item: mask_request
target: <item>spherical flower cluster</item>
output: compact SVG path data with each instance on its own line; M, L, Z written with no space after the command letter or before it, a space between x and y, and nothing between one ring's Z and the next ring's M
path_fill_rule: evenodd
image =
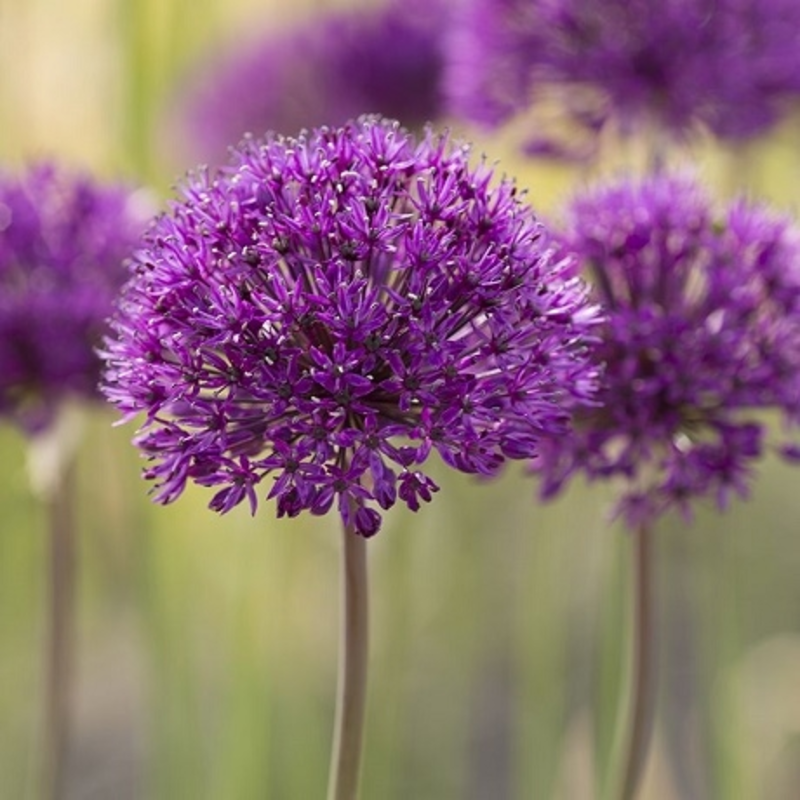
M562 244L577 254L608 314L596 355L606 366L599 408L578 412L574 433L551 442L539 461L545 497L555 494L569 477L580 471L592 478L620 477L625 482L620 509L631 525L649 521L673 506L688 510L690 498L712 494L722 507L731 492L745 494L754 464L763 452L767 422L758 413L769 409L784 413L788 422L796 422L800 406L800 231L788 219L740 200L718 215L701 189L687 177L665 175L598 188L575 199ZM797 448L787 443L783 454L797 455Z
M201 171L186 179L180 200L151 227L122 296L107 346L106 394L129 417L146 412L136 443L154 463L144 474L157 482L157 501L174 501L188 481L220 487L210 506L224 513L246 498L255 512L258 485L267 474L275 477L267 496L276 499L278 516L327 512L336 502L345 524L367 537L377 531L382 518L372 505L388 510L398 498L414 511L438 488L419 468L434 449L452 467L468 473L493 474L504 460L533 457L542 436L565 433L571 420L567 408L592 397L597 371L587 356L587 342L599 316L580 280L564 277L570 262L555 259L539 223L509 181L493 186L491 169L468 164L469 150L429 131L419 143L395 123L367 117L338 129L321 128L295 138L246 139L233 154L233 163L217 172Z
M269 130L287 134L319 125L338 125L365 113L379 113L398 120L407 127L419 129L441 115L440 77L443 66L440 35L445 25L447 6L445 0L392 0L387 6L371 9L352 9L323 13L288 30L272 31L208 61L185 80L185 99L179 101L176 125L181 145L202 160L221 157L248 132L259 136Z
M493 126L530 107L544 111L555 105L577 131L585 131L591 140L612 120L623 133L649 126L681 138L704 126L722 139L742 139L762 133L777 120L789 102L800 94L800 4L793 0L466 0L461 18L450 38L446 87L455 111L473 120ZM529 142L531 150L564 149L563 144L540 135Z
M61 401L71 396L94 398L102 364L95 351L106 331L105 320L112 311L114 297L127 276L123 261L131 253L146 223L143 205L129 189L119 186L101 186L88 176L71 172L49 163L37 163L20 174L0 174L0 411L33 432L49 424Z

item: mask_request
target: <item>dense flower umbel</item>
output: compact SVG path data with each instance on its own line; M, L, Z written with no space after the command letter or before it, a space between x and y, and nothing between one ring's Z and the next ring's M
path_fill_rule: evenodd
M597 132L612 119L624 133L638 126L652 126L680 138L702 125L722 138L741 139L764 132L778 117L788 101L800 92L800 4L793 0L466 0L460 21L451 35L446 83L456 112L492 126L531 106L543 110L555 106L594 142ZM530 142L533 150L556 147L560 144L540 137Z
M145 225L141 202L126 187L98 185L92 178L43 163L33 165L21 174L0 174L0 412L13 418L30 431L48 424L60 401L70 396L95 397L102 363L93 349L100 344L115 295L127 276L123 262L133 249Z
M609 315L596 356L607 365L598 409L579 412L573 434L553 441L540 461L545 496L553 495L578 470L593 478L621 477L626 482L620 509L631 525L650 520L674 505L687 510L691 497L713 494L722 507L731 491L744 494L754 462L762 455L766 427L758 412L774 408L795 423L800 405L800 232L789 220L739 200L718 216L702 191L688 178L667 175L599 188L580 196L573 204L563 245L577 253ZM796 447L784 446L785 455L797 454Z
M325 13L287 30L274 30L203 65L202 70L187 79L186 101L179 103L178 127L182 149L188 146L202 160L226 155L227 147L239 141L246 132L261 135L269 130L287 134L322 124L337 125L365 113L379 113L399 120L406 127L420 129L441 114L440 75L442 70L441 33L445 25L446 0L394 0L379 9L351 9Z
M106 394L128 417L147 412L137 444L155 462L145 475L157 481L157 501L170 502L180 494L188 480L221 487L210 506L224 513L246 498L255 511L258 484L270 472L275 478L267 494L277 500L278 515L294 516L304 509L322 515L336 502L345 522L367 537L378 530L381 518L372 503L388 510L399 498L415 511L438 487L418 469L434 448L451 467L470 473L493 474L504 459L533 457L541 437L568 431L569 406L591 397L596 382L585 344L599 312L587 304L584 284L563 276L570 262L555 260L538 222L508 181L491 186L492 172L484 165L469 167L467 150L429 132L419 144L397 124L365 117L340 129L322 128L298 138L247 139L233 154L233 164L216 173L198 172L185 181L182 199L150 229L113 323L117 336L107 343Z

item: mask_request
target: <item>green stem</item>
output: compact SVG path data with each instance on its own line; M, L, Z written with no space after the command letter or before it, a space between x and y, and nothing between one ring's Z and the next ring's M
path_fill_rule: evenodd
M66 796L65 769L70 729L70 701L74 655L76 544L73 520L73 499L74 465L69 465L64 470L46 503L50 532L49 548L48 613L45 664L45 694L43 744L43 800L58 800Z
M629 685L628 716L624 736L620 739L621 746L619 764L619 791L614 795L621 800L633 800L637 795L646 762L653 730L656 689L655 673L653 555L652 531L643 524L632 536L633 560L632 564L633 580L631 645L632 643L632 661Z
M152 84L156 54L148 37L149 5L145 0L120 0L120 34L122 41L122 51L126 57L125 74L128 80L126 88L128 102L125 109L126 116L124 133L127 151L138 178L143 181L150 175L151 167L150 153Z
M342 617L336 715L327 800L357 800L364 733L366 702L368 647L368 593L366 540L355 532L352 526L343 528L342 583Z

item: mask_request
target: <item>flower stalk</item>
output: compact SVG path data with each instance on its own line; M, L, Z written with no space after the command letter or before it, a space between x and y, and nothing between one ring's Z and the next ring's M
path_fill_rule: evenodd
M43 737L42 770L43 800L59 800L66 795L66 763L70 730L70 704L74 657L76 551L76 541L73 510L74 464L70 464L63 471L51 494L46 501L49 530L48 614L45 650L45 695Z
M335 723L327 800L357 800L363 744L367 688L369 617L366 539L355 533L353 525L344 525L342 556L342 612L340 654Z
M656 668L654 620L653 551L652 531L648 525L642 525L631 534L632 556L632 576L633 582L631 618L631 651L632 661L629 682L629 696L623 700L627 705L627 720L623 735L619 741L621 746L615 764L619 764L617 783L618 788L611 796L620 800L632 800L636 797L644 771L653 729L656 693Z

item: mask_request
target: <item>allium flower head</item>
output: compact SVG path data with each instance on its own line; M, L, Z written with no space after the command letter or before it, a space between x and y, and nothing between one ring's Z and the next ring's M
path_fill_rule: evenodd
M420 469L433 449L451 466L468 473L493 474L505 459L534 456L540 437L567 431L570 405L592 396L596 371L586 356L586 340L598 316L581 282L563 277L569 262L555 259L544 241L543 230L510 181L493 186L490 168L469 166L468 150L430 132L419 143L395 123L367 117L338 129L322 128L294 139L274 136L241 143L230 166L189 176L182 188L182 197L149 231L121 300L107 348L106 394L126 415L147 414L136 443L155 462L145 475L157 482L157 501L172 502L189 481L220 487L210 506L224 513L247 497L255 512L258 483L272 474L268 496L277 500L278 516L327 512L336 501L344 521L366 537L377 531L381 518L374 505L387 510L399 498L414 511L438 488Z
M446 0L393 0L380 8L329 11L287 30L270 30L266 34L208 61L186 81L186 100L179 104L178 125L182 147L188 146L201 160L223 156L229 146L238 142L247 132L259 136L269 130L287 134L319 125L338 125L365 113L379 113L398 120L407 127L419 129L441 115L440 76L442 69L441 32L445 24Z
M141 205L129 189L118 186L103 187L87 176L60 169L53 164L38 163L19 175L0 174L0 413L10 416L31 431L48 424L59 403L68 396L95 397L102 363L95 351L106 331L105 320L112 311L114 297L127 275L122 262L132 251L145 223Z
M593 137L612 119L623 133L648 125L680 138L703 126L722 138L741 139L760 134L777 120L789 100L800 94L800 4L793 0L466 0L462 17L451 36L446 83L455 111L479 122L495 126L521 110L556 103L577 128ZM533 150L559 145L540 138L529 142Z
M762 412L773 409L795 423L800 407L800 232L788 219L740 200L718 214L702 190L688 178L665 175L634 183L626 181L593 190L574 200L563 245L577 253L608 313L596 354L606 368L599 408L578 412L574 433L552 442L540 461L545 496L554 494L573 473L581 471L593 478L619 477L625 482L621 508L631 525L650 520L674 505L687 510L690 498L712 494L722 507L731 492L745 494L754 463L762 455L766 433ZM784 455L797 455L797 448L787 444Z

